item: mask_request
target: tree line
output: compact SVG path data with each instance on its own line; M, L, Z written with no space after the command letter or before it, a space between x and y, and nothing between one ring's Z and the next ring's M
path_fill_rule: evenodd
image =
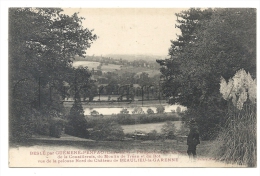
M79 92L81 88L91 87L92 82L90 78L91 74L86 68L73 68L71 64L76 56L84 57L86 49L90 47L92 43L97 37L92 30L85 28L81 25L83 18L78 16L76 13L71 16L63 14L63 10L59 8L10 8L9 11L9 95L9 111L10 139L19 140L29 137L37 131L40 124L48 123L55 117L60 117L64 110L63 104L59 103L64 97L63 91L64 84L69 84L71 89L74 93L75 98L79 98Z
M227 110L227 103L222 97L220 93L220 78L230 79L238 70L242 68L249 72L254 79L256 76L256 9L231 9L227 8L217 9L198 9L193 8L176 14L178 18L176 27L181 30L181 34L176 39L171 41L171 46L169 50L169 58L157 61L161 66L161 72L165 79L163 86L163 91L166 96L170 98L170 102L173 104L177 102L188 108L187 119L193 117L197 118L201 133L203 139L214 139L225 123L225 117Z
M110 57L102 56L96 56L92 55L94 56L87 56L83 58L84 57L76 57L76 61L87 61L100 62L100 63L105 65L112 64L126 66L140 67L145 68L155 69L159 69L159 65L155 62L153 61L149 61L141 59L136 58L135 60L131 61L126 59L120 58L121 59L117 59Z

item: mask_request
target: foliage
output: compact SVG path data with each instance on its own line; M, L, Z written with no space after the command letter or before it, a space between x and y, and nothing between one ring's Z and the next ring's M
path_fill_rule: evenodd
M87 122L85 118L83 109L80 101L76 100L73 105L70 111L70 113L67 118L68 120L68 122L65 128L65 133L75 136L84 138L88 138L89 137L89 133L87 130Z
M256 104L256 79L252 79L250 73L246 73L244 69L240 69L242 70L237 71L233 78L229 79L228 83L225 81L223 77L221 77L220 88L220 92L225 100L233 99L232 100L233 105L239 109L240 111L243 107L243 105L249 98L249 100L252 104Z
M142 108L140 107L135 107L133 111L132 110L132 114L144 114L144 112Z
M129 114L129 111L125 108L123 108L120 112L120 114Z
M168 121L162 126L161 133L168 139L175 139L175 135L176 129L173 123L169 121Z
M156 140L160 139L160 136L156 130L153 130L147 134L147 140Z
M184 122L186 121L182 121L182 123L180 129L175 133L181 136L188 136L189 132L190 131L187 123Z
M225 79L229 78L235 74L235 72L242 68L246 71L250 71L252 78L255 78L256 74L256 9L226 9L190 9L177 14L178 18L178 23L177 27L181 30L182 34L178 36L177 40L172 41L172 45L169 51L170 58L156 61L162 66L160 70L166 80L162 83L164 96L169 97L171 104L179 103L187 107L190 115L196 118L199 124L201 135L209 139L216 136L222 125L224 124L222 119L225 115L227 111L227 103L223 100L219 91L219 79L221 76Z
M64 123L65 125L65 120L64 120L60 118L54 118L51 120L50 127L50 133L49 135L53 137L60 138L63 131Z
M173 114L130 114L118 114L116 115L115 115L110 116L112 117L102 118L98 116L94 118L89 118L88 116L87 120L88 124L87 123L88 128L92 128L96 125L102 121L112 121L122 125L144 124L151 123L163 122L170 121L179 121L180 119L177 115Z
M161 106L157 106L156 109L157 113L160 114L164 113L165 109L164 106L160 105Z
M124 138L124 134L123 130L121 126L115 122L107 121L101 121L93 127L93 130L90 135L90 138L96 140L108 140L108 141L123 140Z
M176 109L177 114L178 113L181 113L181 107L179 105Z
M250 167L255 167L257 159L256 158L257 153L256 142L257 138L256 123L257 125L256 116L256 80L252 80L250 73L247 73L243 70L239 70L227 84L222 77L221 82L220 91L224 99L225 99L229 102L229 106L228 113L226 117L227 119L225 128L221 132L216 141L219 145L211 151L217 159L222 160L228 162L237 163L243 165L247 165Z
M147 114L154 114L154 111L150 108L147 109Z
M99 112L95 110L93 110L93 112L92 110L90 114L93 116L95 116L99 115Z
M86 49L90 47L92 42L96 39L96 35L92 34L91 30L86 29L81 25L83 18L79 17L76 13L71 16L62 14L62 9L56 8L9 8L9 71L10 105L10 137L20 139L20 136L30 137L34 132L33 128L37 122L35 121L36 117L45 117L52 108L58 112L62 112L63 108L59 101L64 97L64 86L65 82L72 84L68 75L73 74L71 63L75 55L83 56Z

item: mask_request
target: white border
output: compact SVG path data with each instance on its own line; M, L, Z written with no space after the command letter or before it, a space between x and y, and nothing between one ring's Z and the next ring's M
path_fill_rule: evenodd
M114 7L143 8L169 8L192 7L245 7L259 8L260 4L259 0L229 1L231 0L220 1L222 0L214 1L208 1L204 0L198 1L193 0L189 1L182 0L168 1L147 1L143 0L135 1L98 1L100 0L92 1L71 1L67 0L61 1L48 0L44 1L29 1L7 0L9 1L1 0L0 19L0 32L1 30L0 36L1 44L0 48L1 58L0 71L1 69L0 80L2 84L0 92L1 92L1 98L0 135L1 142L0 145L0 175L7 175L11 176L16 175L24 175L28 176L33 175L42 175L46 176L47 174L52 175L56 174L61 175L69 175L69 176L77 174L86 175L106 175L110 174L117 175L121 174L126 175L178 175L176 174L183 175L214 175L218 176L222 174L227 175L259 175L259 167L251 169L231 169L215 168L217 169L205 168L198 169L190 168L183 169L177 168L170 169L156 168L135 169L109 168L100 169L86 168L62 168L52 169L48 168L44 169L30 168L8 168L8 137L7 133L8 129L8 86L8 43L8 7L69 7L110 8ZM258 23L259 25L259 11L257 14ZM258 166L260 158L258 149ZM259 140L259 127L258 125L258 142ZM257 51L259 51L259 45L257 45ZM259 73L257 75L259 78ZM259 34L258 37L259 42Z

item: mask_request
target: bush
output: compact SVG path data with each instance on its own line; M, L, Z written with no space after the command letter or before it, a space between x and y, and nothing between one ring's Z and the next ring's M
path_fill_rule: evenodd
M165 109L164 106L160 105L161 106L157 106L156 110L158 114L160 114L164 113Z
M144 112L142 108L140 107L135 107L133 111L132 110L132 114L144 114Z
M105 121L101 121L95 126L94 126L93 130L90 135L90 138L96 140L106 140L110 141L123 140L124 138L124 133L122 128L119 124L115 122Z
M182 123L180 129L177 131L178 135L184 136L188 136L189 132L189 129L188 124L185 123L185 121L182 121Z
M79 101L75 101L70 111L70 113L68 117L68 122L65 127L65 133L71 135L84 138L88 138L89 137L89 133L86 128L87 128L87 122L85 118L83 109L81 104Z
M53 118L50 122L50 133L49 135L53 137L60 138L62 133L65 121L63 119L57 118Z
M238 110L228 113L229 117L227 121L227 126L224 128L215 141L217 143L216 147L211 150L212 154L218 159L230 163L235 163L243 165L246 165L250 167L255 167L257 159L256 138L256 106L245 105L248 106L242 110Z
M151 123L163 122L170 121L177 121L181 119L175 114L130 114L119 114L115 115L116 114L109 116L111 117L101 118L100 116L94 117L96 118L86 117L88 123L87 126L88 128L92 128L102 121L113 121L119 124L126 125L140 124Z
M153 130L147 134L148 138L146 139L151 140L156 140L160 139L160 136L156 130Z
M95 110L93 110L92 112L91 110L91 115L94 116L98 116L99 114L99 112Z
M129 114L129 111L125 108L123 108L120 112L120 114Z
M46 121L44 122L43 122L38 125L37 124L36 130L37 128L36 132L39 134L44 135L48 135L49 137L50 133L50 123Z
M222 96L228 103L228 112L226 117L227 119L226 124L222 130L216 141L218 144L212 151L216 158L228 162L237 163L242 165L246 165L250 167L256 167L257 161L257 133L256 128L257 120L256 101L257 97L256 86L256 79L252 79L250 73L246 73L245 70L241 69L234 76L234 77L227 82L222 77L220 84L220 92Z
M176 109L176 111L178 114L181 113L181 108L178 106Z
M150 108L148 109L147 110L147 114L154 114L154 111Z
M162 126L161 131L163 136L164 134L165 138L170 139L175 139L175 129L176 131L174 124L172 122L168 121Z

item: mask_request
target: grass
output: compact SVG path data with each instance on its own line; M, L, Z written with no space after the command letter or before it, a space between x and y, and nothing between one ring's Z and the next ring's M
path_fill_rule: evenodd
M155 130L159 133L161 132L162 126L167 122L161 122L157 123L142 124L128 125L121 125L122 129L123 127L124 133L134 133L136 129L136 131L141 131L147 133L152 132L150 131ZM181 121L173 121L174 125L175 125L176 129L180 129L181 125Z
M95 70L96 70L100 63L99 62L85 61L74 61L73 63L73 67L77 67L81 66L86 67L87 66L91 71L93 67Z
M101 68L102 71L107 72L114 72L112 71L120 70L121 69L121 65L110 64L106 65L103 64Z
M212 148L210 152L212 156L214 156L218 159L230 163L236 163L240 165L246 165L250 167L256 167L256 163L257 159L256 157L257 153L256 136L256 109L255 105L246 105L242 110L232 109L229 111L226 128L222 131L216 141L213 142L217 145Z
M149 74L149 77L152 77L161 73L160 72L159 70L149 70L145 71L142 71L136 74L142 74L140 73L145 72Z
M101 67L101 71L106 72L112 72L117 71L118 74L121 75L126 72L128 72L140 74L143 72L145 72L149 74L149 77L153 77L155 75L160 74L160 72L159 70L155 70L147 68L140 67L126 66L113 64L109 64L107 65L103 64ZM74 61L73 64L74 67L77 67L81 66L85 67L86 65L91 71L93 67L96 71L97 68L100 64L100 62L88 61Z
M32 151L40 152L45 151L48 153L51 153L59 151L83 151L98 152L102 155L119 155L117 156L125 155L126 157L129 155L139 155L137 156L145 155L149 155L149 158L160 155L160 158L178 158L178 162L169 162L158 160L161 162L153 162L147 163L139 162L115 163L114 162L112 167L181 167L243 167L245 166L233 165L228 164L221 162L216 162L215 158L210 157L207 153L208 149L212 147L211 142L207 141L201 141L201 144L197 148L197 158L196 162L191 162L188 157L187 152L187 146L185 141L181 142L182 141L177 142L176 140L168 140L162 141L158 140L154 141L130 140L120 141L69 141L63 140L59 141L47 140L37 140L33 139L23 144L11 144L9 150L9 155L15 156L11 161L9 166L14 167L35 167L33 166L24 164L23 160L27 158L23 154L28 154ZM103 163L99 162L93 163L87 162L81 166L77 163L73 164L75 165L63 163L65 165L57 165L54 167L111 167L108 163ZM31 162L37 162L40 156L36 155L34 157L30 156L29 158ZM39 165L42 167L52 167L48 163L45 165ZM58 156L53 155L48 158L56 157Z
M151 77L158 73L159 75L159 70L154 70L147 68L140 67L126 66L122 66L120 70L117 71L117 75L118 73L121 77L123 74L123 73L128 72L140 74L143 72L147 72L149 75ZM151 74L153 75L150 75Z
M100 141L68 140L49 140L33 139L34 138L22 143L10 143L10 148L19 147L23 146L26 147L39 146L43 146L40 148L44 148L46 146L51 148L57 146L61 149L67 147L73 147L78 149L87 150L94 150L107 151L122 152L129 151L127 152L135 151L139 151L150 152L154 151L158 153L168 153L176 151L182 154L186 155L187 146L185 141L176 143L178 142L175 140L167 140L163 141L159 140L155 141L130 140L120 141ZM197 148L197 152L199 156L208 156L206 152L211 148L211 143L208 141L202 141L200 145Z

